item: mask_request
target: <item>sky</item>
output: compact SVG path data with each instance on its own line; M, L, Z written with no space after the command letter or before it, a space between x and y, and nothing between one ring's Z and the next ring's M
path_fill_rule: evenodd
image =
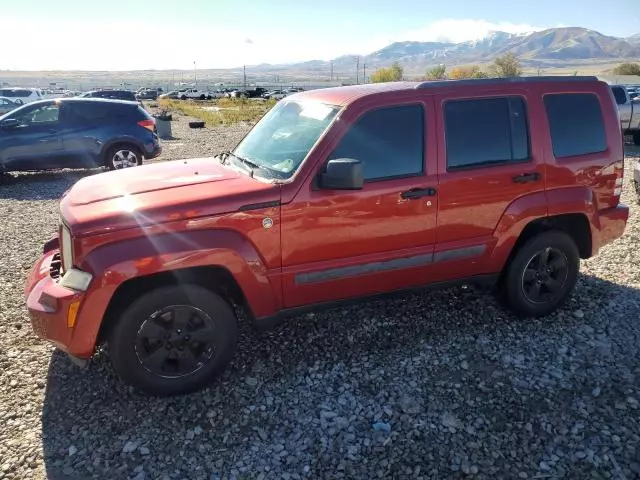
M279 64L318 59L327 60L346 54L368 54L395 41L464 41L482 38L491 30L521 33L562 26L578 26L593 29L607 35L626 37L640 32L640 6L636 0L477 0L434 1L422 0L255 0L251 1L205 0L113 0L99 2L92 0L34 0L20 1L0 0L3 4L1 10L3 42L0 46L0 69L23 70L123 70L228 68L265 63Z

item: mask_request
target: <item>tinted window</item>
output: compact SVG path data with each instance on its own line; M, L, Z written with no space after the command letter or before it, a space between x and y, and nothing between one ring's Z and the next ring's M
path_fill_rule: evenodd
M59 104L46 104L48 105L43 105L36 108L28 109L11 117L18 120L21 124L28 125L36 125L57 122L59 117Z
M417 175L423 172L423 151L424 115L422 105L410 105L377 109L364 114L347 132L329 158L351 158L363 161L364 174L365 180L370 180L393 177Z
M544 101L547 113L554 154L557 158L601 152L606 150L606 138L601 108L598 98L592 94L575 94L549 94L544 96Z
M622 87L612 87L612 90L617 104L620 105L624 104L626 102L626 98L625 89Z
M447 168L451 169L525 161L530 158L528 132L525 103L519 96L466 100L455 100L446 102L444 111L445 119L447 158Z
M101 123L121 120L128 116L133 115L133 109L128 106L96 101L96 102L67 102L68 113L68 117L72 123Z

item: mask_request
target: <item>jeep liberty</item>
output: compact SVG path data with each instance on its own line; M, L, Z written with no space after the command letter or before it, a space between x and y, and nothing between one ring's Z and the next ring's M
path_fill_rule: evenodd
M520 78L374 84L312 90L291 95L272 108L231 151L214 157L171 161L140 167L133 176L128 170L103 173L79 180L61 199L59 232L49 241L26 281L25 296L34 331L67 353L75 362L85 364L99 345L106 344L116 373L128 384L154 395L182 394L208 385L232 360L238 337L236 308L243 308L249 320L259 325L310 308L429 285L493 280L513 312L522 316L544 316L559 308L574 290L580 263L623 234L630 210L620 202L624 161L623 140L614 98L609 86L593 77L524 77Z

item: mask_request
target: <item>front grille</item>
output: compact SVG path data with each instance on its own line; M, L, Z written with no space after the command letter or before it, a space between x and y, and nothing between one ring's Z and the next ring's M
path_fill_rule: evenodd
M59 279L60 278L61 268L61 257L60 253L56 253L53 257L50 266L50 276L55 280Z

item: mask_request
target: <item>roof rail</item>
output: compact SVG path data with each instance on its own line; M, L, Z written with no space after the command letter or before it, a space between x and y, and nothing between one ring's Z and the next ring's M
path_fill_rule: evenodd
M519 83L550 82L569 82L596 81L599 79L595 76L523 76L525 77L502 78L487 78L475 79L424 81L415 86L416 89L439 87L445 86L482 85L502 84Z

